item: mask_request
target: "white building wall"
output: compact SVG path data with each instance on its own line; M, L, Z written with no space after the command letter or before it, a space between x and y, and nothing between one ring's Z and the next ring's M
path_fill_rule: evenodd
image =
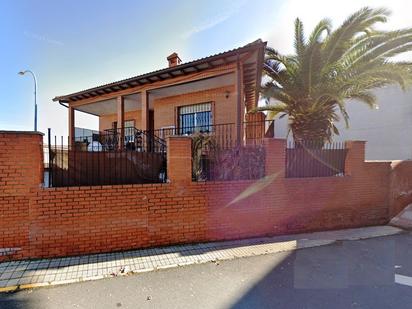
M378 100L379 109L375 110L362 103L351 101L347 102L347 109L350 117L349 126L347 130L342 122L337 124L341 135L334 138L335 141L349 140L362 140L367 141L366 148L366 159L371 160L401 160L412 159L412 90L404 92L398 87L389 87L391 88L380 89L375 92ZM282 138L286 137L287 133L287 118L276 120L275 131L276 136Z

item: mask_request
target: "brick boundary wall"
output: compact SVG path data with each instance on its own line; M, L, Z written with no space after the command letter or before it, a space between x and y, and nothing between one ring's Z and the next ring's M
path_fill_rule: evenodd
M284 178L285 140L265 139L266 155L265 167L267 176L259 181L191 182L191 139L186 137L172 137L168 139L168 173L171 183L161 184L128 185L57 188L41 188L43 170L42 135L29 133L1 132L0 137L0 259L13 259L51 257L114 251L181 243L188 243L313 231L384 224L409 201L401 199L412 187L412 162L406 161L391 166L391 162L364 162L365 142L347 142L348 152L346 165L347 175L343 177L299 178ZM2 252L14 249L6 255Z
M0 131L0 259L8 252L14 253L13 257L19 258L28 256L30 232L29 228L30 220L30 204L33 200L34 192L38 191L43 181L43 154L42 143L43 133L26 132Z

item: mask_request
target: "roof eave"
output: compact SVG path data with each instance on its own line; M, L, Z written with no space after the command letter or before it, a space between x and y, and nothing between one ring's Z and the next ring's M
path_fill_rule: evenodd
M196 68L196 66L221 59L231 57L235 55L259 48L260 49L266 47L266 42L262 42L260 39L242 47L203 58L189 62L181 64L176 66L155 71L136 76L122 80L91 88L85 90L70 94L62 96L56 96L52 101L65 101L66 103L73 100L74 97L79 96L83 96L88 93L90 96L99 96L99 94L95 95L91 94L96 92L101 91L107 90L113 87L118 87L121 85L127 85L134 82L139 84L133 86L129 86L125 89L137 86L140 84L139 80L142 80L151 78L156 77L160 78L159 75L169 74L170 76L164 79L171 79L175 77L170 73L174 71L182 71L188 68ZM112 91L117 92L118 90Z

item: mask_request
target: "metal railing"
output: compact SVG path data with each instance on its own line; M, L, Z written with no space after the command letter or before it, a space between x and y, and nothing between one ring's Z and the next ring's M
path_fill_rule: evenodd
M192 161L193 165L192 170L193 180L198 181L231 180L249 180L261 178L265 176L265 149L263 145L264 138L269 137L274 137L274 126L273 121L255 121L241 123L241 136L237 139L238 125L233 123L229 124L213 126L208 130L195 134L191 134L192 138Z
M297 143L289 140L286 150L286 178L320 177L344 176L345 172L345 163L347 152L344 142L336 142L323 144L316 141L308 141Z
M240 180L251 180L263 178L265 175L265 157L266 153L263 145L238 146L228 149L216 148L207 144L202 144L198 147L194 146L192 150L192 179L195 181L217 181Z
M274 137L274 122L271 120L244 122L240 124L241 128L241 135L238 139L237 132L237 128L238 124L232 123L199 126L171 127L153 130L154 135L162 139L165 139L170 136L195 136L200 134L213 136L216 143L223 149L230 149L237 146L244 145L260 145L265 137Z
M163 139L156 136L154 131L145 131L137 129L134 127L124 127L126 128L108 129L96 134L91 135L93 136L79 136L74 139L77 144L85 144L89 145L94 143L96 147L100 147L104 150L119 150L123 149L130 150L135 150L141 152L165 152L166 146L166 141Z
M241 136L237 137L237 128L238 124L232 123L199 126L171 127L145 131L130 127L104 130L98 134L94 134L91 136L78 136L75 140L79 143L83 143L99 142L104 149L111 150L122 148L141 151L163 151L168 136L195 136L201 134L214 136L216 143L223 149L230 149L236 146L245 145L260 145L265 137L274 137L274 122L270 120L262 121L244 122L240 124L241 128ZM118 147L122 143L124 147ZM120 139L123 135L123 141Z
M47 167L45 178L49 187L104 185L127 184L158 183L166 182L167 174L166 145L160 141L154 138L150 138L142 133L138 135L142 140L135 143L130 140L125 148L120 149L114 139L108 140L104 140L111 134L103 135L98 134L100 136L91 142L77 141L72 145L67 145L63 137L59 140L55 137L53 143L49 138L49 144L47 148L48 157L45 163Z
M178 127L178 128L171 127L154 130L145 131L130 127L106 130L92 136L76 137L76 151L111 152L117 154L124 150L142 153L154 153L163 154L165 162L166 140L168 136L191 136L194 144L198 144L197 149L193 149L193 179L201 180L257 179L264 176L264 149L262 145L264 137L274 137L274 121L250 121L238 124L230 123L211 125ZM237 135L239 125L241 136ZM200 146L197 142L203 140ZM77 153L70 156L77 157ZM122 178L129 179L127 176Z

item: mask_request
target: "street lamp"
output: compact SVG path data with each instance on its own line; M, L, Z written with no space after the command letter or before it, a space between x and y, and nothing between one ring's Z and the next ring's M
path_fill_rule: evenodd
M34 82L34 106L35 110L34 117L34 131L37 131L37 82L36 75L30 70L24 70L26 71L22 71L18 72L19 75L23 75L27 73L29 73L32 75Z

